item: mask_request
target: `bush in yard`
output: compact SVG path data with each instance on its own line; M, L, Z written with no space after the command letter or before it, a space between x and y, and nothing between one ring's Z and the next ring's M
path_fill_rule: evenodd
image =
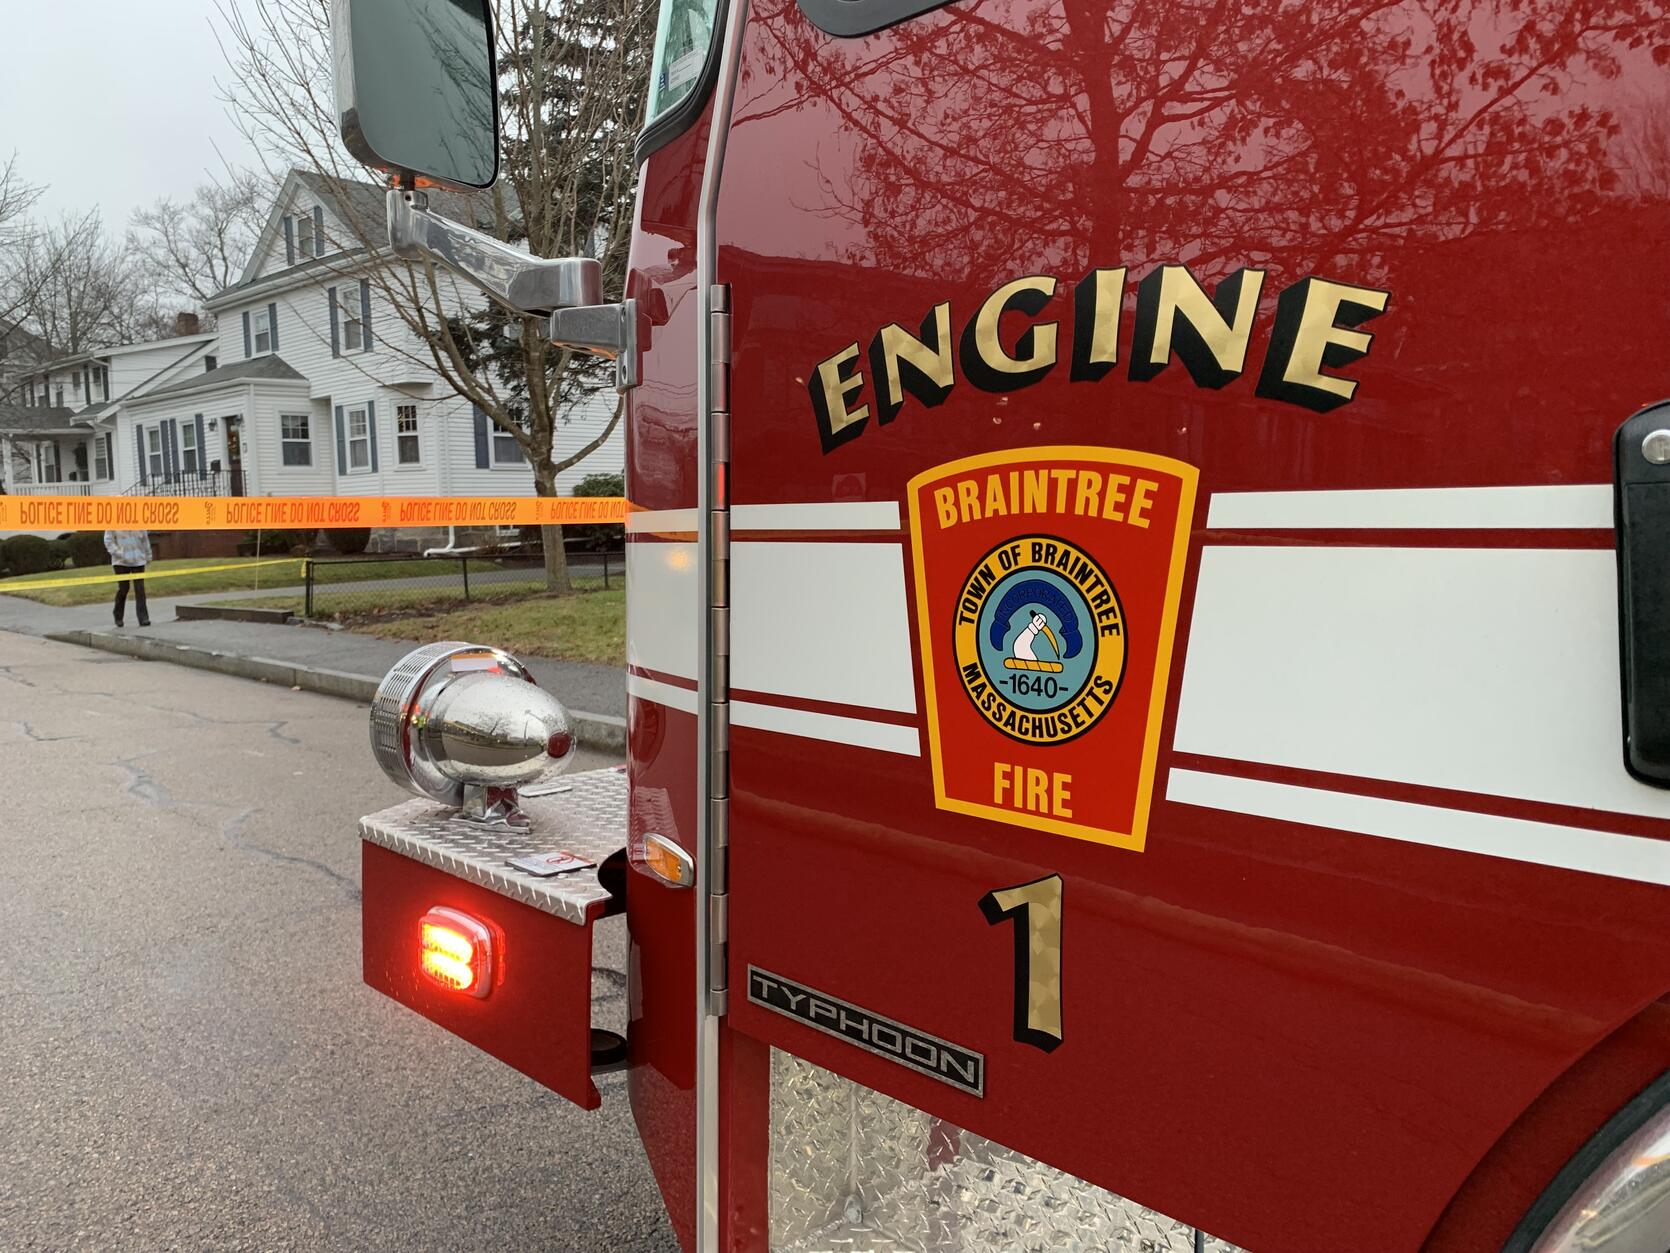
M338 528L328 531L330 543L336 552L343 555L363 554L369 545L371 532L369 528Z
M61 568L65 559L65 552L53 542L37 536L19 535L0 541L0 548L3 552L0 561L12 575L41 573Z
M563 527L565 542L570 549L590 552L617 551L624 546L624 527L619 524L589 524ZM575 486L571 496L587 498L620 497L625 495L624 476L618 473L595 473L584 476Z
M305 550L311 548L316 532L311 530L294 530L270 529L259 532L260 552L262 556L288 555L299 548Z
M63 541L68 548L71 561L78 568L106 566L111 564L111 558L103 543L103 535L99 532L74 532Z

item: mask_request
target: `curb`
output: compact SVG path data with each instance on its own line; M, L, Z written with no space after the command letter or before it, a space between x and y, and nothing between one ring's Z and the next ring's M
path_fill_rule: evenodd
M165 662L342 698L370 705L380 681L366 676L265 658L223 652L144 637L80 630L45 634L45 639L130 656L140 659ZM624 753L626 746L626 721L622 717L569 710L581 746L594 750Z
M264 608L244 608L231 603L223 605L199 604L180 604L174 607L177 620L224 620L263 623L287 624L293 616L288 610Z

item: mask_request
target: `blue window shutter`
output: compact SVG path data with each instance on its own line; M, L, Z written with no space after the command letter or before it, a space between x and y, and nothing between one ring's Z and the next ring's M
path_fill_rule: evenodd
M331 352L333 357L340 357L339 310L337 288L333 286L328 289L329 317Z
M107 432L103 437L107 470L110 478L115 479L115 467L113 441L113 434Z
M276 356L280 350L279 343L277 309L276 303L270 303L268 307L270 326L271 352Z
M378 430L375 404L375 400L367 400L367 419L369 440L370 466L372 471L376 472L379 467L378 442Z
M488 420L485 414L479 407L472 404L474 427L475 466L479 469L486 469L490 467L489 452L489 435Z
M314 222L315 256L322 256L327 251L323 234L324 224L324 218L322 206L314 205L312 211Z
M334 410L335 418L335 427L338 475L347 475L347 467L345 419L343 406L337 405Z
M283 220L287 264L293 265L295 260L294 223L292 217L286 216Z
M373 347L373 342L371 322L370 280L362 279L360 283L360 295L362 320L362 340L364 351L370 351Z
M246 310L242 315L243 340L244 344L244 355L246 359L250 358L253 354L252 344L251 313Z
M206 472L209 464L207 453L207 447L204 414L198 413L195 418L197 457L198 462L197 471L200 475Z
M138 467L138 481L142 486L148 482L146 464L144 437L144 431L143 427L136 425L134 429Z

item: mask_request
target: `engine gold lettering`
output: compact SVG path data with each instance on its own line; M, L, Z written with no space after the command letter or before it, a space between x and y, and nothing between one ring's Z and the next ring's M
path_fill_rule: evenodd
M1001 321L1006 313L1016 312L1035 317L1053 296L1058 282L1051 276L1026 276L1003 285L986 298L965 329L961 345L961 362L964 374L977 388L993 392L1008 392L1040 380L1056 364L1057 326L1053 321L1028 326L1016 340L1014 356L1005 351L1000 335Z
M1243 373L1264 276L1263 271L1242 269L1222 281L1211 299L1184 266L1167 264L1150 273L1139 286L1130 374L1137 381L1151 380L1167 367L1173 354L1183 363L1196 385L1218 390Z
M855 369L848 372L847 365L859 356L859 345L855 342L818 364L809 383L812 404L818 420L821 439L825 453L861 434L869 415L869 406L862 404L849 409L848 398L861 389L864 381L862 373Z
M914 336L895 323L886 324L872 340L869 351L870 369L875 388L878 422L890 423L902 407L907 392L927 407L936 407L949 395L955 380L953 367L950 304L942 301L932 308L922 322L919 336Z
M941 406L956 388L957 372L983 392L1008 393L1042 381L1058 364L1060 323L1040 317L1056 298L1059 280L1050 275L1027 275L998 286L973 309L953 351L951 329L961 311L945 300L930 306L915 333L891 321L872 334L864 351L856 341L815 365L806 383L825 454L864 433L873 408L878 426L892 423L912 397L926 408ZM1140 383L1155 378L1177 359L1196 386L1221 389L1244 374L1255 343L1265 271L1246 267L1220 280L1211 294L1184 264L1159 265L1138 283L1130 333L1128 377ZM1353 399L1358 382L1336 372L1367 354L1373 336L1357 326L1385 311L1391 297L1384 291L1308 276L1280 293L1254 394L1324 413ZM1094 268L1072 285L1068 380L1096 383L1120 361L1127 268ZM1023 485L1032 496L1049 490L1048 483L1028 478ZM1004 499L1013 513L1013 489Z
M1311 277L1297 283L1278 297L1276 319L1256 394L1326 412L1351 400L1358 382L1324 373L1324 367L1337 369L1367 355L1373 335L1353 328L1385 311L1390 293Z

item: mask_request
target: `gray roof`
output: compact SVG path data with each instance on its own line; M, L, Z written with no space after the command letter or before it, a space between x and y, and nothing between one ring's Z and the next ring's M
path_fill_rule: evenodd
M298 169L293 172L298 181L316 194L329 199L340 208L344 215L353 217L362 233L373 242L380 243L386 236L386 187L354 180L333 179L316 172ZM494 189L471 193L463 193L431 188L426 190L431 210L450 219L483 229L491 229L495 224ZM502 189L507 211L513 219L518 215L516 197L507 181Z
M305 381L305 377L281 358L273 355L265 355L240 361L182 379L146 393L134 400L149 400L155 397L196 391L236 382L271 381Z
M369 248L386 247L386 187L354 180L337 179L312 171L292 169L288 176L322 200L330 203L337 215L347 221L355 237L338 241L339 250L300 260L294 264L262 274L249 274L212 295L205 305L211 309L224 304L243 290L260 288L313 269L335 272L351 259L363 258ZM501 187L467 194L428 188L431 210L451 219L490 233L496 229L495 195L500 195L511 220L519 219L519 203L509 182ZM269 235L275 230L283 200L282 192L274 203L270 217L249 263L253 266Z
M70 430L74 411L66 407L42 406L25 406L13 404L0 404L0 432L65 431Z
M68 426L75 413L75 409L66 409L54 404L0 404L0 431L16 431L39 428L43 426Z

